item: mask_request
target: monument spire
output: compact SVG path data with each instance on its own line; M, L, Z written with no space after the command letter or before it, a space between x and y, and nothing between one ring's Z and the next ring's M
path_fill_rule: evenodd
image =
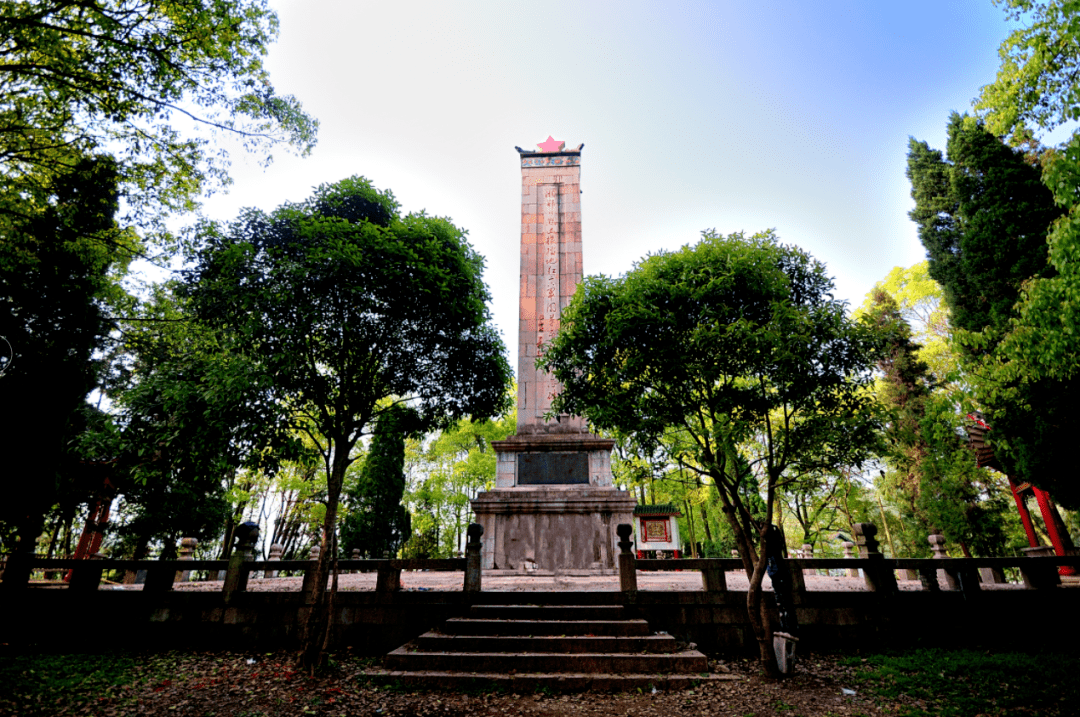
M559 329L563 312L583 277L580 172L582 144L575 150L565 151L565 142L549 136L534 152L517 148L522 172L521 256L518 359L517 434L504 441L492 442L497 456L496 488L479 494L471 503L478 522L485 528L482 562L484 569L600 572L615 571L617 523L631 523L635 501L629 494L613 487L610 463L613 441L590 434L583 418L567 416L546 418L559 387L555 379L535 364Z
M519 322L518 405L518 433L586 433L585 423L581 418L561 417L551 420L544 418L559 387L555 379L535 366L536 361L559 329L562 313L582 278L580 179L581 150L563 152L565 142L549 138L538 144L540 153L521 154L522 184L521 255Z

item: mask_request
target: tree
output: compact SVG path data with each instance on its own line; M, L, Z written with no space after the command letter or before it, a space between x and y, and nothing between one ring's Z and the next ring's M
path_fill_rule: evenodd
M44 202L26 201L17 212L0 212L0 333L13 348L13 359L0 379L0 431L7 453L34 456L34 478L11 476L3 482L4 498L0 502L0 521L18 529L22 552L32 552L45 511L63 497L61 466L82 416L80 405L98 380L100 365L92 355L106 329L106 304L121 295L116 279L127 266L126 249L135 243L131 234L121 231L113 218L118 209L117 167L108 156L84 157L67 173L53 176ZM12 570L4 584L18 582Z
M371 444L355 487L346 499L347 515L341 529L342 555L347 558L353 549L359 549L362 556L370 558L394 557L411 535L410 515L402 502L406 482L404 469L405 451L405 433L411 421L406 408L399 405L380 415L375 427Z
M393 193L377 191L366 179L356 177L319 187L307 202L283 206L271 214L248 209L232 224L203 223L199 232L204 247L197 256L197 266L186 274L186 291L202 321L233 333L257 363L260 379L252 403L282 408L281 420L307 435L321 457L326 478L326 511L323 526L323 549L313 585L324 586L337 551L336 529L343 482L359 439L395 404L409 404L417 431L445 425L466 415L489 416L504 410L511 373L502 342L490 324L487 289L481 279L483 260L466 242L464 232L445 220L419 213L400 218ZM302 661L311 668L320 660L324 631L329 629L321 586L306 634Z
M0 388L0 399L6 407L1 433L6 451L34 453L39 480L5 480L0 521L18 523L23 549L32 550L43 513L56 498L58 476L54 460L76 442L77 406L101 379L95 355L105 354L118 310L132 305L118 281L132 258L145 252L145 239L168 240L163 221L171 212L191 210L201 192L227 183L227 147L210 143L226 135L237 138L246 149L263 149L286 142L306 152L314 141L316 125L292 98L275 94L261 61L276 32L276 17L262 0L11 0L0 4L0 234L5 240L0 246L0 332L13 353ZM12 570L4 584L16 584Z
M886 350L877 365L882 374L875 393L885 407L888 419L885 431L886 444L883 457L891 470L884 477L885 486L897 499L911 548L919 555L926 551L926 536L933 532L942 532L949 541L958 544L968 558L973 550L984 556L1001 554L1005 544L1000 487L988 470L977 468L974 454L961 434L961 416L955 394L935 385L926 363L919 358L920 346L911 339L911 330L896 301L885 291L876 288L872 293L872 305L864 318L878 327L887 339Z
M258 364L230 343L230 335L198 322L185 302L175 295L175 281L153 286L149 297L119 324L123 330L115 375L109 390L121 428L115 460L117 486L123 493L129 516L124 532L135 542L134 559L143 559L150 541L164 540L167 553L172 551L181 537L193 537L203 541L219 535L229 513L225 493L239 469L246 468L272 473L282 459L298 457L303 451L298 441L275 421L277 409L250 399L259 383ZM270 443L278 447L272 453L261 449Z
M910 215L920 225L919 236L929 254L929 274L943 285L967 379L992 426L995 453L1007 472L1051 490L1065 505L1080 505L1080 490L1071 479L1062 480L1072 462L1064 438L1080 428L1073 409L1080 397L1080 386L1067 378L1067 370L1039 368L1041 347L1067 340L1070 330L1060 324L1069 310L1068 296L1057 293L1055 307L1045 306L1046 290L1062 286L1055 264L1047 262L1047 229L1062 215L1050 191L1043 185L1039 168L1028 163L1024 154L1003 144L976 121L953 114L950 120L947 160L923 143L911 141L907 167L916 206ZM1027 299L1019 312L1014 309L1025 285L1044 296L1040 314L1046 335L1038 336L1039 321L1031 321L1033 303ZM1067 222L1056 221L1057 234Z
M79 156L109 150L117 161L119 190L133 218L146 229L170 212L188 210L206 188L227 183L228 156L220 142L223 135L237 138L245 149L262 151L285 142L307 153L314 144L317 123L303 113L294 97L277 95L262 64L267 47L277 35L277 19L264 0L10 0L0 5L0 165L4 168L0 193L26 196L52 184L52 177L68 174Z
M1080 14L1080 8L1069 0L998 0L998 4L1008 7L1010 19L1023 23L1004 40L998 51L1001 62L995 81L983 87L974 107L986 121L989 130L996 136L1009 136L1013 144L1019 144L1027 140L1032 130L1048 131L1080 118L1080 86L1076 84L1075 69L1080 57L1080 25L1076 22Z
M430 441L424 456L428 469L426 484L428 497L440 497L441 531L446 555L455 555L464 552L467 527L472 515L471 502L479 492L495 487L496 455L491 445L492 441L504 440L516 431L516 410L512 408L504 414L493 418L463 419L441 432ZM517 391L515 386L508 396L508 405L512 406Z
M956 380L959 369L958 359L952 344L952 329L948 307L940 284L929 276L928 261L924 260L910 267L894 267L884 279L877 282L860 307L853 313L853 317L858 318L870 312L875 306L874 295L877 290L884 291L898 304L900 315L910 327L911 337L919 346L917 358L926 363L935 382L939 385Z
M1008 433L1011 426L1025 428L1032 438L1026 442L1009 441L1006 452L1024 478L1051 492L1061 504L1080 509L1080 485L1075 478L1074 462L1068 452L1069 437L1080 427L1070 419L1079 396L1071 390L1080 374L1080 338L1074 328L1080 324L1080 192L1080 132L1074 131L1068 141L1046 153L1042 179L1065 214L1052 224L1047 238L1049 262L1055 274L1034 278L1023 287L1017 310L993 356L979 370L988 377L987 388L996 404L1012 406L1017 410L990 416L995 433ZM1015 144L1074 123L1080 116L1080 89L1074 73L1080 57L1080 7L1065 0L1010 0L1006 3L1013 18L1023 22L1000 46L1001 63L995 82L983 87L975 106L991 131Z
M656 446L674 432L683 437L666 445L681 447L673 460L708 477L716 486L751 582L747 598L748 611L768 674L777 675L768 614L763 608L760 590L766 561L756 548L770 531L777 489L789 481L816 471L861 462L876 442L877 421L867 388L878 341L867 326L853 323L846 316L844 304L832 298L832 284L821 264L799 249L781 245L771 230L748 238L739 232L726 237L707 230L697 245L647 256L622 278L588 277L580 286L564 316L562 328L540 362L563 384L552 411L586 416L599 429L622 431L644 446ZM755 521L739 488L738 455L745 450L765 496L765 521Z
M942 286L954 328L977 333L988 328L999 330L1007 325L1022 284L1030 278L1054 274L1046 259L1046 233L1050 223L1060 215L1049 190L1042 183L1039 168L1028 164L1023 154L1002 143L975 120L952 113L948 125L947 159L923 142L910 140L907 172L915 205L910 217L918 224L919 238L928 252L928 274Z

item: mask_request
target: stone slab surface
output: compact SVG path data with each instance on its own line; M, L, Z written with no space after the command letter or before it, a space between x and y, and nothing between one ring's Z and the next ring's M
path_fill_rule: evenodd
M408 669L411 665L418 669L431 670L493 672L502 671L511 672L548 673L560 671L594 673L708 673L707 657L696 650L686 650L664 654L586 653L561 654L533 653L423 651L409 643L389 653L385 659L385 666L391 669Z
M513 693L523 693L546 689L556 692L578 692L582 691L621 692L641 689L674 690L691 688L703 683L741 681L745 678L738 675L708 673L690 674L589 674L568 672L513 675L491 672L411 671L379 670L373 669L364 672L366 678L378 684L431 689L499 689Z
M639 636L649 635L648 621L642 619L620 620L565 620L557 622L528 619L512 619L452 618L445 622L441 630L447 634L485 635L510 634L539 636L544 635Z
M557 622L551 630L563 625L565 634L535 635L524 632L530 626L519 623L505 623L505 631L498 635L446 634L442 632L430 631L416 638L415 645L422 651L508 653L555 653L564 654L587 653L639 653L664 654L676 652L677 644L675 639L669 635L621 636L599 636L591 634L577 634L563 622Z

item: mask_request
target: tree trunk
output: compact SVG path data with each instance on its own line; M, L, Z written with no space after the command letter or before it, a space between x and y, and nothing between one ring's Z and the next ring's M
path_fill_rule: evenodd
M50 536L49 545L46 555L46 558L53 558L62 522L62 516L58 515L56 519Z
M699 507L700 515L706 540L711 543L713 539L710 528L708 515L704 501Z
M761 553L750 576L749 586L747 594L747 605L748 617L759 646L759 655L766 677L776 680L784 676L779 671L772 643L772 635L771 620L763 598L762 585L767 560L765 552L766 534L770 527L767 521L758 542L762 547Z
M74 514L74 508L71 508L65 517L65 521L63 543L64 550L63 555L64 558L71 558L72 554L72 549L73 527L75 517Z
M766 676L773 679L781 677L772 645L772 633L770 617L762 596L762 584L766 566L766 537L772 520L775 496L774 487L770 485L766 499L766 520L760 531L759 540L760 551L755 550L747 533L751 526L743 524L742 518L748 515L738 496L737 487L732 487L729 494L727 483L713 475L725 513L739 543L740 556L749 579L747 595L747 615L759 647L759 656Z
M309 609L301 635L301 651L297 662L313 676L316 669L324 665L326 656L325 649L330 644L333 619L330 613L334 600L334 594L327 595L326 585L332 568L336 574L337 556L336 523L345 473L350 461L347 457L352 448L342 439L332 440L333 451L327 483L327 496L320 556L315 568L316 574L311 583L313 594L304 597ZM336 576L331 590L336 591L337 583Z
M698 556L697 552L695 526L694 525L692 513L692 507L688 500L684 500L684 505L686 509L687 516L688 528L690 534L691 556L696 559Z

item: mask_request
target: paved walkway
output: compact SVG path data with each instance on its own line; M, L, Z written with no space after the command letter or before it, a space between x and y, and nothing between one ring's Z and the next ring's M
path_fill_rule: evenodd
M620 590L618 575L581 577L573 576L551 576L499 575L483 574L482 590L497 592L601 591L616 592ZM638 589L644 591L702 591L701 573L696 571L674 572L638 572ZM462 590L463 572L403 571L401 577L402 590L439 591ZM808 591L863 591L865 586L863 578L836 577L820 575L806 575L805 580ZM248 584L248 591L300 591L302 579L289 577L268 579L252 578ZM339 575L339 591L375 591L376 573ZM183 590L210 591L221 590L221 581L177 583L174 589ZM745 591L749 582L742 571L726 572L727 585L730 590ZM906 591L922 590L921 584L917 581L898 581L900 589ZM1022 589L1023 585L998 585L993 589ZM766 575L763 585L764 590L771 590L771 583Z

